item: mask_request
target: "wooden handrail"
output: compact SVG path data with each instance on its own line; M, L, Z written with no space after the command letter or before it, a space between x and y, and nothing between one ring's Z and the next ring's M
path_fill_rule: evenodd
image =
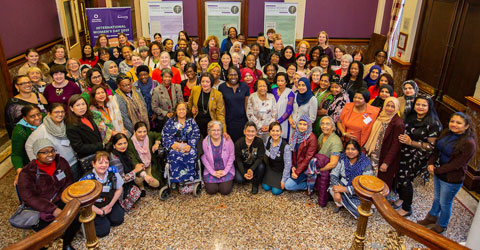
M73 221L78 213L80 209L80 202L77 200L72 200L71 202L67 203L60 215L56 219L56 220L40 231L31 235L28 237L12 245L8 246L5 250L22 249L39 249L62 235L68 227Z
M81 212L79 222L84 223L87 239L87 249L93 249L98 247L98 240L96 237L93 220L96 214L92 212L92 206L102 191L102 186L99 182L91 180L86 180L84 181L76 182L66 188L62 194L62 201L67 203L61 213L53 222L43 229L31 235L24 239L3 249L6 250L34 250L39 249L62 235L70 225L77 217L78 213Z
M374 193L372 197L373 202L378 211L387 222L400 233L405 235L419 242L432 249L444 250L459 249L470 249L466 247L461 245L456 242L449 239L440 234L438 234L429 229L411 221L406 219L398 214L397 212L386 199L384 196L378 193Z
M433 250L453 250L451 249L467 250L468 248L437 233L418 224L408 220L398 214L387 200L385 197L389 192L388 186L383 181L376 177L372 176L357 176L352 183L356 193L361 198L361 205L358 207L359 217L354 241L350 249L357 250L364 249L365 232L366 232L368 218L372 213L371 208L372 202L384 219L401 235L405 235L411 238Z

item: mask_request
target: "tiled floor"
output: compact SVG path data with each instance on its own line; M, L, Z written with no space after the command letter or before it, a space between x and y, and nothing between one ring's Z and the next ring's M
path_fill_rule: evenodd
M126 214L124 225L112 229L110 236L100 239L101 249L167 249L171 250L190 249L331 249L348 249L353 239L356 222L346 210L333 214L331 201L327 208L320 208L316 203L316 199L307 197L304 192L292 193L288 192L276 197L262 190L254 196L249 193L250 185L235 186L233 193L226 197L218 195L211 196L204 193L199 197L175 193L168 201L160 201L157 190L148 190L147 196L139 202L136 208ZM2 198L0 205L0 249L22 238L22 232L11 227L7 220L17 207L15 192L12 183L14 175L12 171L0 181L0 194ZM456 241L465 242L473 216L455 200L453 210L453 215L446 236ZM391 228L377 212L370 218L367 236L366 249L381 249L387 233ZM431 205L432 197L432 181L425 186L417 186L414 204L415 214L409 218L415 220L424 216ZM83 239L79 234L74 243L78 249L85 249ZM420 245L410 239L406 239L407 250ZM61 249L57 240L51 249Z

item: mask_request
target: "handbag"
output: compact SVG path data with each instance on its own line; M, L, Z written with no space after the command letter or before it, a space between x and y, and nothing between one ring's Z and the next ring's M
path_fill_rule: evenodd
M79 158L78 160L80 164L81 170L82 168L83 173L86 173L93 169L92 162L95 156L95 154L91 154L91 155L86 156L82 158Z
M40 219L40 212L33 209L25 205L23 201L21 199L17 186L15 186L16 191L20 204L19 208L17 209L13 215L9 218L9 222L13 227L23 229L31 229L35 227L39 223ZM37 169L35 183L36 186L39 176L39 171L37 167Z

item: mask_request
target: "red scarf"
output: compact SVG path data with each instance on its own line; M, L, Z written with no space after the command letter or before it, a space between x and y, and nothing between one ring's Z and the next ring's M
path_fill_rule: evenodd
M37 163L38 168L46 173L50 176L54 176L53 175L56 169L56 165L54 160L51 164L45 165L47 164L42 164L36 160L36 165Z

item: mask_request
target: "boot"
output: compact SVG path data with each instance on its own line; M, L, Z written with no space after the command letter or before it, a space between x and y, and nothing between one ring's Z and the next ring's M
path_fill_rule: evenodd
M251 194L258 194L259 190L259 184L255 183L252 183L252 187Z
M433 216L428 213L427 213L426 217L422 220L417 221L417 223L421 225L426 227L430 227L437 223L438 217Z
M443 227L436 223L435 223L433 227L432 226L431 230L439 234L443 233L443 232L447 229Z

